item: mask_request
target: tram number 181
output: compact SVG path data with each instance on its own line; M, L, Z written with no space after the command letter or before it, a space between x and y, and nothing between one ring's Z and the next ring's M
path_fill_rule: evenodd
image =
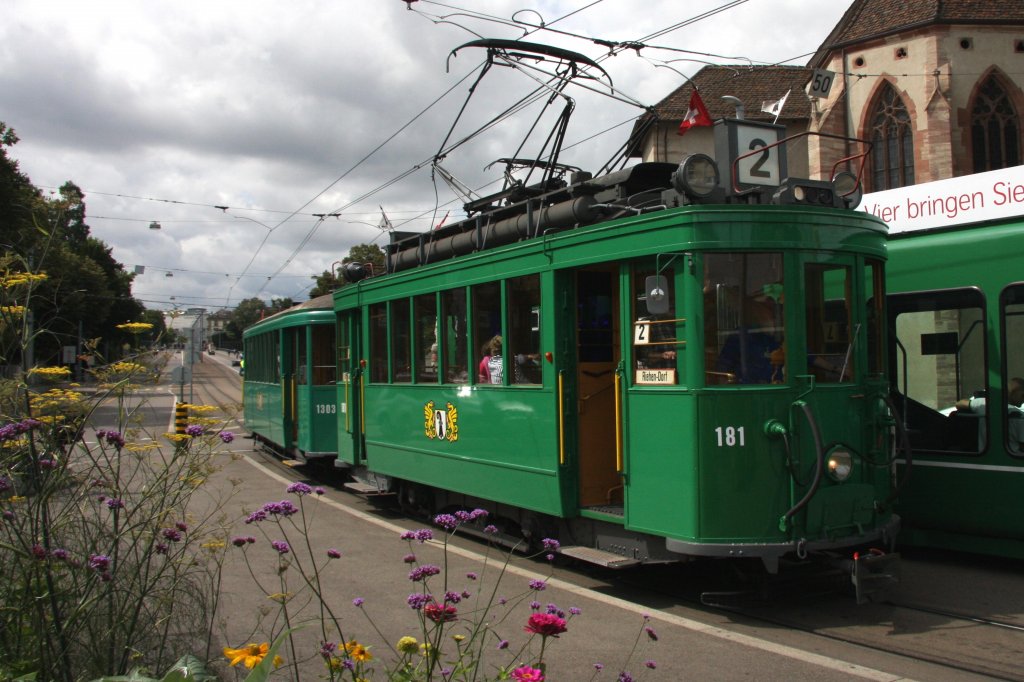
M714 428L718 447L745 447L745 427L739 427L729 426L721 427Z

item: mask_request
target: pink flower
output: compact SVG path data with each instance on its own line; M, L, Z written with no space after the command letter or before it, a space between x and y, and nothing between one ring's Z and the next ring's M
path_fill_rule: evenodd
M544 613L533 613L529 618L528 622L524 629L527 632L538 634L544 637L552 636L556 637L560 634L566 632L566 621L562 618L554 614Z
M541 670L528 666L523 666L512 671L512 679L518 682L544 682L545 676Z

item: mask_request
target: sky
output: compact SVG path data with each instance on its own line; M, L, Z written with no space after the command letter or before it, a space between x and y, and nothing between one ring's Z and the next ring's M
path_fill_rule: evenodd
M468 98L487 51L460 45L481 38L518 39L572 50L598 63L609 78L575 79L564 92L575 102L560 161L595 173L625 141L633 121L709 62L743 68L756 64L805 65L850 4L781 0L411 0L175 0L5 0L0 32L0 117L21 139L8 153L37 187L48 193L70 180L84 191L91 235L105 242L135 278L132 293L150 309L232 308L245 298L306 300L315 275L334 269L354 244L387 244L388 234L380 228L382 209L396 230L418 232L461 218L464 200L446 184L432 162L446 141L469 140L443 156L439 165L466 187L483 195L500 188L503 157L536 155L564 104L561 98L544 110L545 99L498 121L479 136L469 135L535 89L552 62L530 62L535 68L492 67ZM614 54L594 40L644 43ZM610 77L616 98L608 97Z

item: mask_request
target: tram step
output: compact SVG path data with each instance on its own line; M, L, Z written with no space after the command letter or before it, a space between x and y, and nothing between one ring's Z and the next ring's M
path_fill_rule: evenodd
M302 459L282 459L282 464L288 467L292 468L296 467L303 466L308 462Z
M344 488L361 495L374 496L378 496L395 495L391 492L381 491L375 485L354 481L350 481L343 484Z
M559 553L579 560L609 568L617 569L630 567L639 564L639 560L633 559L617 554L603 550L584 546L563 546L558 549Z

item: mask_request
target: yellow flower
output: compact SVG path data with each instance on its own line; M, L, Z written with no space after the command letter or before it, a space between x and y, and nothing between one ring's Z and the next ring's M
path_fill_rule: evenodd
M419 644L415 638L410 636L404 636L397 642L396 649L403 654L415 654L418 650Z
M461 642L465 640L465 635L459 634L457 634L452 636L455 642Z
M72 372L69 368L61 366L56 366L54 367L35 367L30 369L28 373L40 375L47 377L53 378L69 376Z
M116 325L116 328L136 334L152 329L154 325L148 323L131 322L133 323L127 323Z
M223 648L224 655L230 662L230 666L235 666L240 662L247 668L252 669L264 659L269 650L269 643L265 642L261 644L251 643L241 648L237 649L226 647ZM283 663L283 659L279 656L275 656L273 660L274 668L278 667Z
M343 644L343 648L350 658L358 662L366 662L372 660L373 656L368 649L354 640Z

